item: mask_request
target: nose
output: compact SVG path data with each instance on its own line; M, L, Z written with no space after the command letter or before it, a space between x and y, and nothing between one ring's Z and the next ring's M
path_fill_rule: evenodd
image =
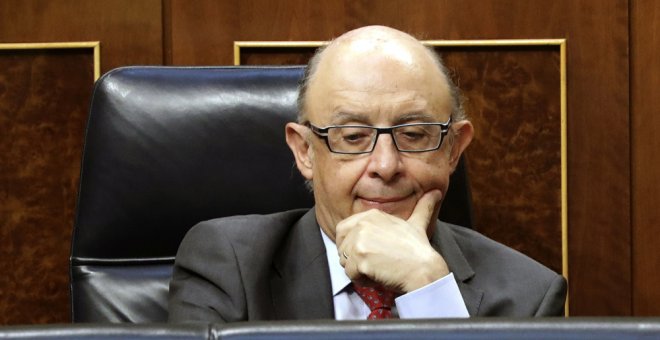
M397 149L391 134L380 134L377 138L375 147L370 156L369 163L367 169L369 176L373 178L379 178L385 182L389 182L397 178L400 174L402 170L402 164L399 151Z

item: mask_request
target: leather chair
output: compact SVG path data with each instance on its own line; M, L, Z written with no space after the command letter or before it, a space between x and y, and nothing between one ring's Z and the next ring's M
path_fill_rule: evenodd
M256 213L268 213L313 205L313 197L307 190L284 140L284 125L296 117L297 85L304 67L128 67L111 71L97 82L91 103L84 149L70 263L72 308L73 322L161 322L167 320L167 295L172 266L179 243L189 228L200 221L216 217ZM462 163L454 176L441 213L441 219L466 226L472 226L472 215L466 174Z

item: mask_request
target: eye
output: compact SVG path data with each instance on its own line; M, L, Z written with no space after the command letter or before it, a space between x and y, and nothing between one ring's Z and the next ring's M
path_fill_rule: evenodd
M342 135L342 139L344 142L353 143L359 143L369 139L370 135L366 133L357 131L352 131L354 132L343 132Z
M396 132L399 138L403 138L406 140L411 141L415 141L423 139L428 137L429 135L428 131L421 127L405 127Z
M404 136L409 139L412 140L420 139L425 137L425 134L417 132L416 132L407 131L403 133Z

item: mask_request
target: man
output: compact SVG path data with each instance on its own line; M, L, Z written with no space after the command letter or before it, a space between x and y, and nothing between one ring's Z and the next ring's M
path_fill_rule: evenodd
M359 29L344 34L318 53L311 61L299 94L299 122L286 125L286 140L295 157L297 167L312 187L316 204L309 212L298 210L263 216L242 216L206 221L191 229L179 248L170 289L170 320L218 322L287 319L359 319L391 317L416 318L485 316L531 316L562 315L566 291L565 279L532 260L471 230L437 221L440 204L461 154L472 140L473 126L463 115L457 91L437 57L408 34L386 27L373 26Z

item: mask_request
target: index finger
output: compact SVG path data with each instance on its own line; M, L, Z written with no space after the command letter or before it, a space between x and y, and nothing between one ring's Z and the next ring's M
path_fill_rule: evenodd
M436 206L442 197L442 194L440 190L432 190L427 192L420 198L407 222L412 225L424 230L426 229L433 215Z

